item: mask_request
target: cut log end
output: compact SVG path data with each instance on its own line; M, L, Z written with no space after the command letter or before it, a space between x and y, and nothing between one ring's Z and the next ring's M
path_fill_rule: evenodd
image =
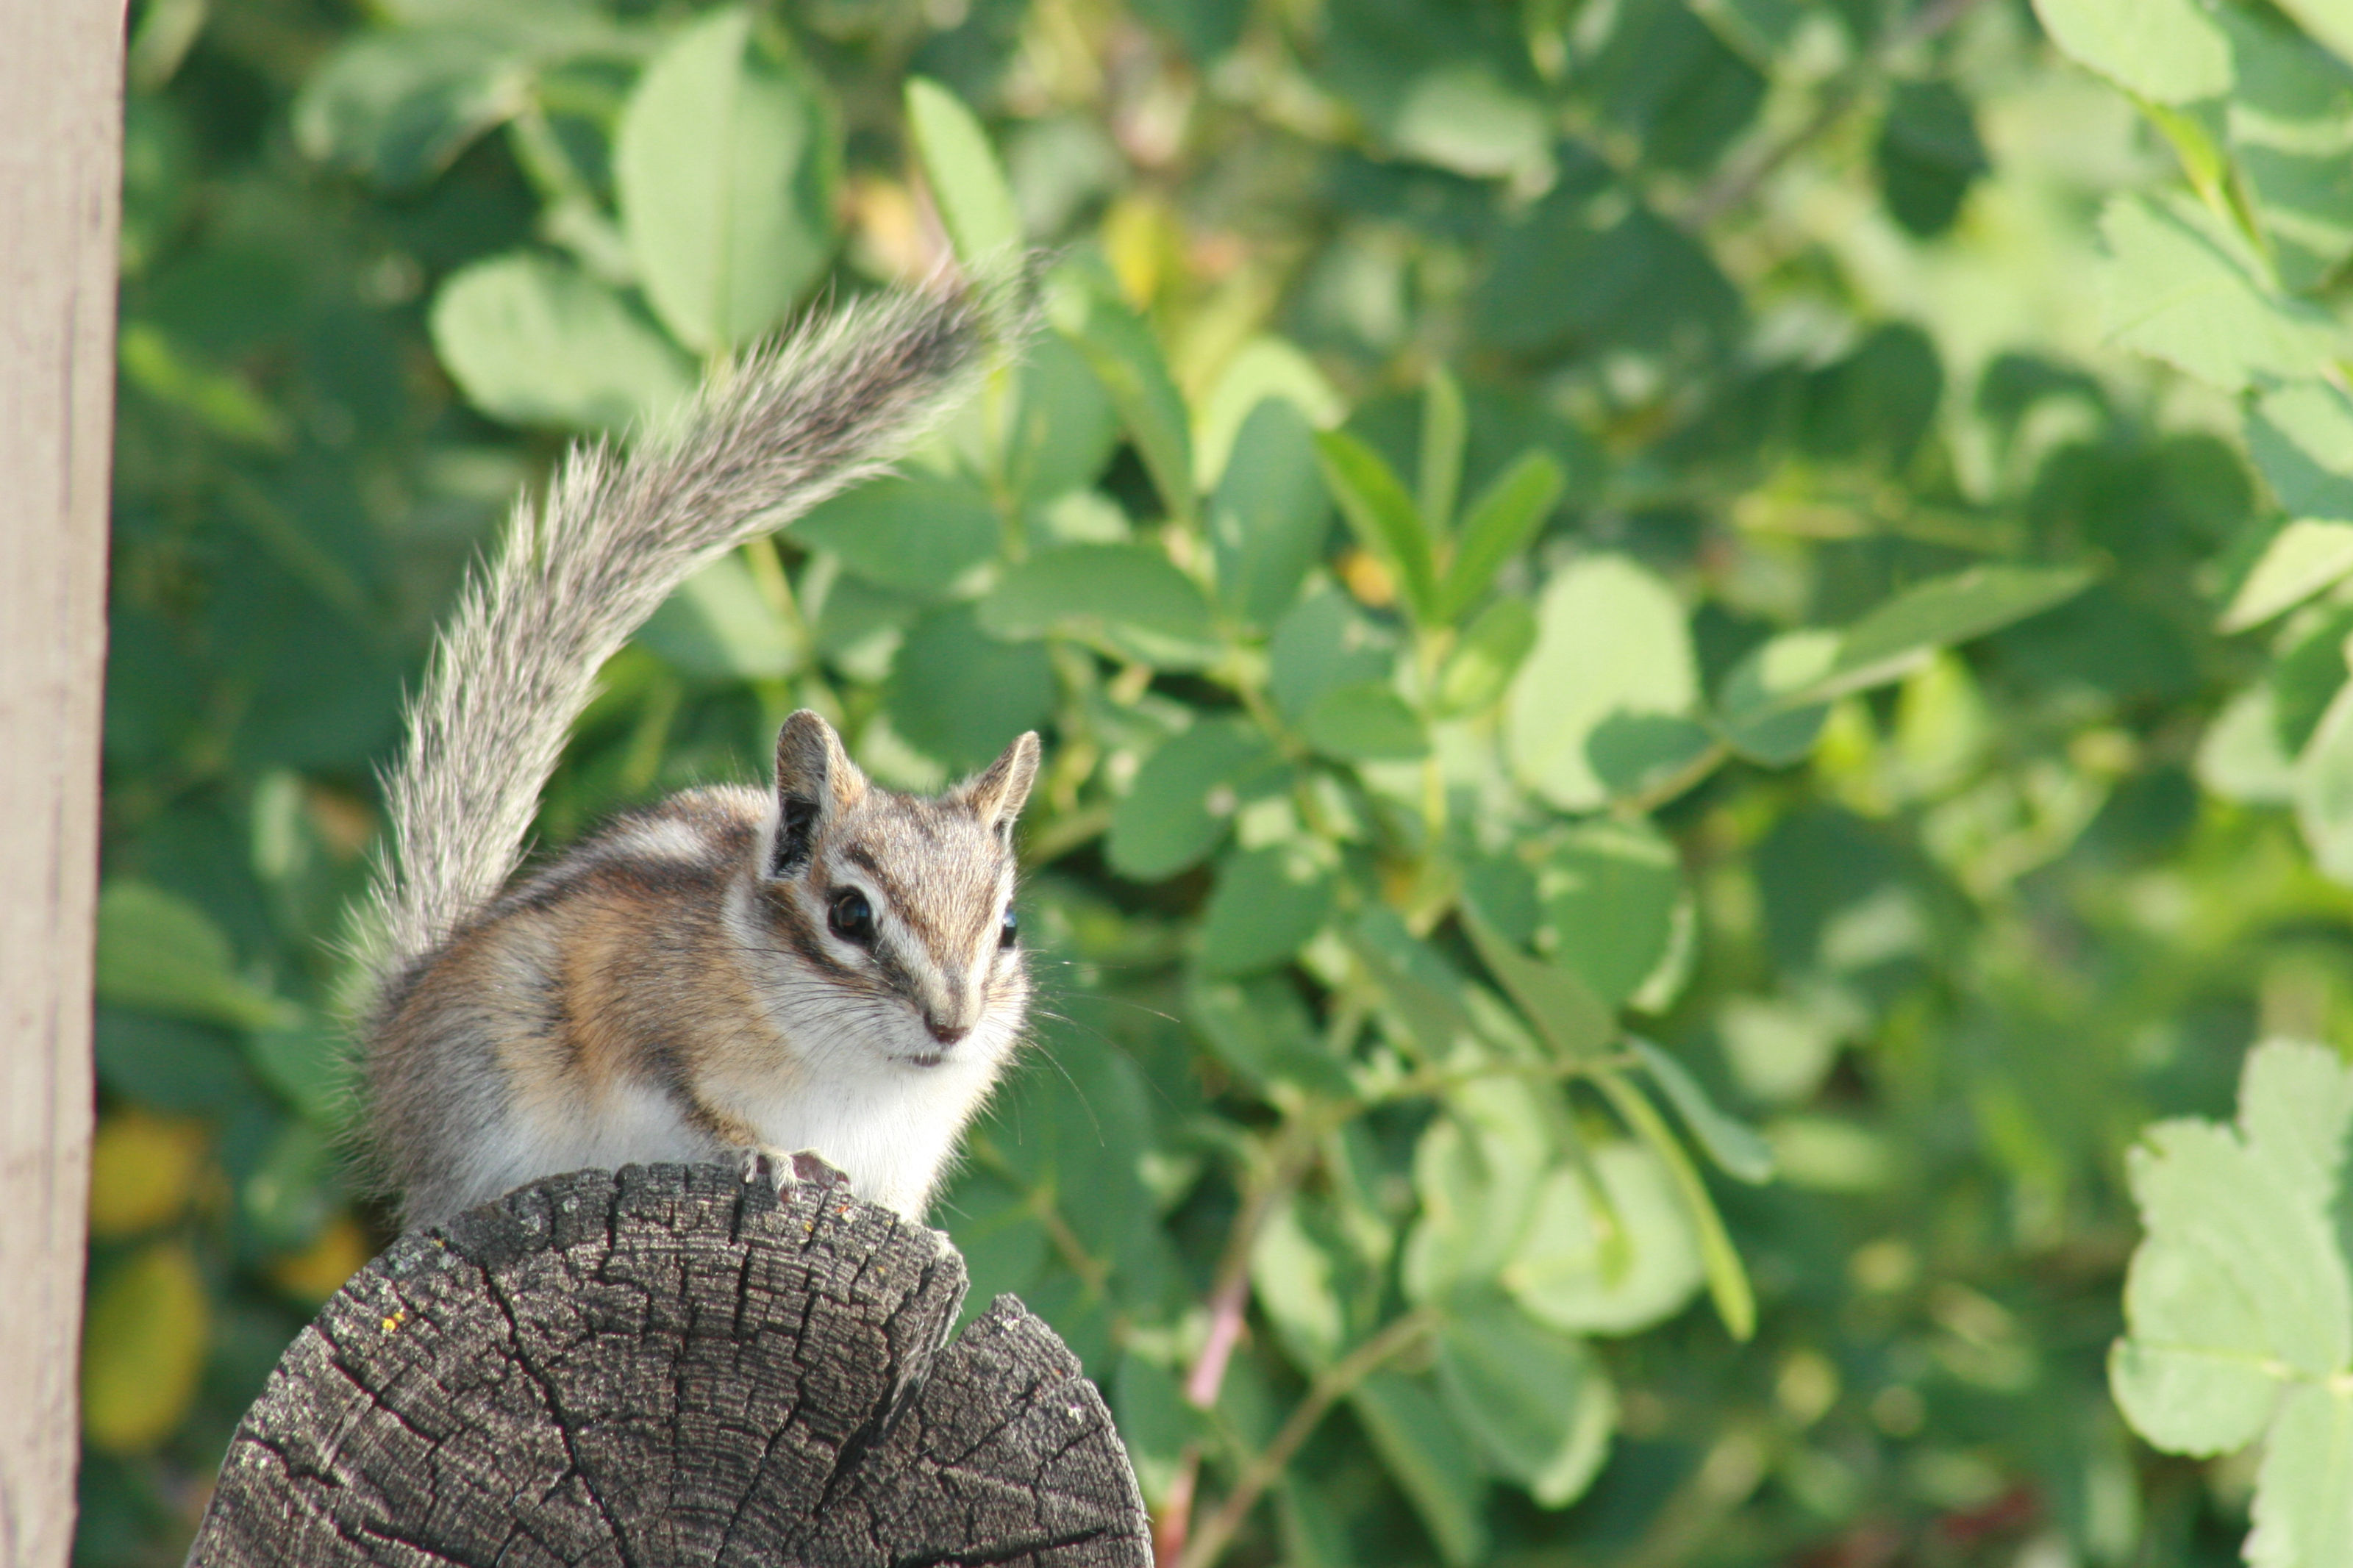
M839 1180L803 1181L779 1196L718 1166L659 1165L575 1173L533 1184L437 1230L406 1236L346 1285L290 1348L235 1436L188 1561L212 1568L314 1565L750 1565L1148 1564L1149 1525L1105 1403L1052 1331L1008 1296L950 1338L967 1287L963 1260L942 1235L854 1198Z

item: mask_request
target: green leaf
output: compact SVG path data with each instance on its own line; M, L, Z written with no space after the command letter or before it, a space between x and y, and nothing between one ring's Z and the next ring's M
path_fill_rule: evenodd
M529 100L532 76L524 59L470 29L428 26L362 33L348 38L306 78L294 106L292 121L296 142L307 156L364 174L395 188L419 185L446 169L464 149L489 130L512 117Z
M1347 686L1388 679L1396 662L1390 637L1345 595L1327 587L1314 593L1293 607L1277 626L1270 647L1269 686L1277 706L1293 723L1301 723L1326 694Z
M1460 384L1442 365L1433 368L1424 385L1419 468L1419 510L1432 536L1441 538L1451 532L1461 477L1468 419Z
M2353 523L2301 519L2290 521L2272 541L2239 588L2216 627L2225 634L2249 629L2287 610L2353 574Z
M2250 409L2246 431L2249 452L2284 509L2294 518L2340 522L2353 521L2353 397L2326 383L2303 383L2273 389L2256 400Z
M1683 886L1679 859L1673 844L1646 823L1601 820L1579 826L1559 836L1535 868L1542 919L1534 938L1539 952L1579 976L1605 1007L1614 1008L1631 998L1669 957Z
M1583 1494L1606 1459L1617 1416L1616 1391L1586 1342L1533 1322L1505 1299L1482 1292L1455 1303L1440 1331L1435 1348L1439 1385L1453 1415L1476 1438L1496 1470L1526 1487L1540 1506L1559 1509Z
M1630 1036L1628 1042L1715 1163L1736 1180L1754 1184L1768 1182L1774 1174L1775 1158L1771 1145L1754 1128L1721 1110L1683 1065L1651 1042Z
M1554 574L1538 603L1538 641L1512 684L1506 710L1505 740L1514 771L1521 780L1565 811L1592 810L1607 803L1610 792L1592 764L1588 744L1603 722L1620 714L1682 716L1696 702L1699 678L1683 607L1671 589L1648 570L1620 555L1597 555L1576 560Z
M1071 544L1039 552L1011 567L979 606L980 624L994 636L1017 639L1053 634L1080 637L1104 646L1120 656L1165 668L1198 668L1214 662L1220 653L1211 611L1199 588L1156 547L1141 543Z
M1426 1060L1451 1058L1470 1030L1470 1021L1462 1002L1463 979L1448 961L1410 932L1394 911L1383 904L1366 909L1346 934L1352 951L1411 1047Z
M1056 271L1047 292L1047 312L1056 330L1076 345L1108 392L1171 517L1188 523L1195 513L1191 439L1187 411L1148 323L1117 298L1116 286L1108 277L1068 264Z
M1027 503L1048 503L1099 479L1117 443L1120 422L1103 384L1077 347L1057 334L1039 334L1027 343L1015 379L1019 402L1004 439L1003 468L1007 482Z
M1113 1394L1120 1436L1134 1466L1139 1485L1150 1507L1163 1508L1187 1471L1187 1449L1207 1436L1201 1415L1187 1402L1176 1373L1132 1351L1121 1355Z
M1868 688L1911 669L1913 663L1936 648L1962 644L2049 609L2079 593L2092 578L2081 568L1991 565L1977 567L1921 583L1894 595L1846 629L1830 673L1804 700L1813 703Z
M1301 1091L1330 1098L1346 1097L1351 1088L1345 1067L1326 1047L1295 985L1282 974L1264 974L1240 980L1212 980L1196 971L1187 977L1185 1013L1221 1062L1261 1086L1289 1085Z
M2231 42L2215 22L2190 0L2034 0L2034 11L2053 41L2071 57L2137 96L2168 105L2221 96L2231 89L2233 78Z
M1827 629L1805 629L1774 636L1749 651L1727 676L1718 700L1725 740L1742 754L1769 766L1788 766L1810 755L1819 740L1831 710L1827 702L1799 703L1792 697L1820 684L1836 665L1841 635Z
M638 630L634 639L683 674L709 679L778 679L792 672L800 663L800 648L776 606L765 595L740 555L727 554L685 582Z
M1291 402L1271 396L1255 405L1231 442L1234 460L1226 467L1211 500L1208 525L1221 599L1242 619L1259 626L1272 626L1295 600L1305 575L1323 553L1332 507L1318 467L1314 427Z
M1757 1312L1753 1289L1706 1185L1661 1114L1639 1088L1616 1072L1606 1072L1594 1081L1627 1126L1646 1144L1666 1171L1689 1218L1711 1299L1728 1333L1736 1341L1747 1341L1755 1331Z
M2236 166L2271 247L2283 285L2295 292L2320 289L2353 252L2353 71L2264 13L2229 5L2215 15L2229 36L2237 62L2239 83L2228 101L2227 122ZM2353 37L2353 13L2339 24Z
M1528 1316L1565 1333L1626 1334L1662 1321L1687 1304L1703 1284L1703 1265L1687 1208L1678 1198L1672 1177L1652 1149L1620 1138L1592 1145L1584 1163L1556 1167L1544 1178L1523 1237L1497 1278ZM1588 1184L1598 1181L1602 1195L1599 1200Z
M1484 1288L1511 1258L1534 1212L1545 1170L1553 1156L1553 1140L1538 1104L1521 1083L1493 1077L1471 1080L1448 1093L1445 1114L1430 1122L1414 1147L1413 1183L1420 1205L1403 1252L1400 1282L1409 1299L1420 1305L1440 1304L1462 1289Z
M895 658L884 693L884 709L899 737L953 771L976 768L996 757L1019 732L1043 725L1052 715L1056 686L1051 657L1043 646L1006 644L983 633L968 604L933 610L909 628Z
M1389 567L1396 575L1407 605L1418 621L1433 626L1437 621L1437 588L1430 538L1412 502L1388 465L1363 441L1343 430L1319 433L1316 440L1326 483L1343 513L1366 550Z
M647 422L679 403L693 387L692 369L677 349L605 286L554 258L517 253L472 263L449 277L435 298L429 323L436 353L470 403L488 416L514 424L583 430L617 429Z
M1801 713L1846 695L1900 679L1942 647L1966 642L2041 613L2079 593L2091 581L2088 572L2072 567L1986 565L1919 583L1886 600L1840 634L1812 628L1771 638L1744 659L1725 683L1721 702L1727 735L1767 761L1793 760L1810 747L1820 717Z
M179 896L144 882L115 878L107 884L98 903L95 988L100 1003L175 1017L255 1030L293 1027L302 1020L298 1008L237 975L228 939L204 911Z
M349 1117L356 1106L356 1064L343 1029L314 1016L290 1026L257 1030L248 1037L245 1057L254 1069L301 1115L322 1127L332 1127Z
M1463 910L1463 924L1483 963L1554 1051L1569 1060L1591 1056L1608 1044L1617 1028L1608 1005L1574 973L1528 957L1478 913L1468 908Z
M2353 17L2339 0L2280 0L2280 9L2297 23L2312 38L2334 53L2341 61L2353 62Z
M1440 670L1433 705L1439 716L1465 717L1482 714L1502 699L1510 682L1537 641L1538 628L1535 615L1524 599L1510 596L1495 599L1461 634Z
M862 484L819 505L793 525L789 537L802 544L830 552L860 577L881 586L929 596L947 594L976 567L996 556L1002 534L998 518L986 493L967 477L917 468Z
M839 177L838 133L829 107L805 67L775 56L753 33L752 14L739 5L707 14L681 31L648 67L623 110L615 142L614 168L623 226L646 291L661 320L681 341L702 353L728 349L771 330L821 273L835 247L834 192Z
M2353 1280L2334 1219L2348 1126L2353 1124L2353 1075L2335 1052L2315 1045L2274 1040L2259 1046L2246 1058L2236 1127L2184 1120L2157 1123L2128 1157L2128 1176L2147 1232L2126 1273L2126 1333L2111 1353L2111 1386L2129 1422L2159 1448L2203 1456L2230 1451L2265 1437L2267 1452L2255 1502L2259 1541L2250 1541L2250 1562L2316 1563L2331 1559L2304 1554L2344 1526L2346 1495L2340 1486L2315 1491L2344 1467L2343 1413L2312 1408L2312 1393L2340 1405L2353 1350Z
M2251 1530L2242 1555L2252 1568L2312 1568L2353 1561L2353 1393L2339 1381L2324 1386L2300 1385L2285 1393L2257 1474Z
M965 1310L967 1317L982 1310L1001 1292L1029 1292L1047 1262L1051 1244L1030 1194L994 1173L968 1168L958 1175L947 1198L935 1204L965 1261L970 1288Z
M2320 870L2339 882L2353 883L2353 682L2347 683L2331 700L2293 768L2293 799L2300 828Z
M1429 754L1430 742L1417 715L1387 682L1377 680L1353 683L1334 688L1318 699L1301 721L1300 731L1308 743L1325 755L1349 761L1411 761Z
M1347 1271L1342 1246L1331 1225L1314 1223L1322 1216L1294 1194L1274 1203L1252 1242L1250 1262L1253 1297L1279 1335L1285 1352L1294 1363L1311 1373L1325 1368L1348 1347L1349 1325L1342 1300L1342 1282Z
M1127 794L1114 806L1106 844L1106 857L1118 874L1141 882L1163 879L1200 861L1217 846L1240 806L1280 780L1279 762L1263 738L1239 720L1204 719L1159 747L1140 767Z
M979 122L967 107L948 89L925 77L909 77L903 93L910 133L934 201L959 260L970 269L1022 243L1021 226L1009 187Z
M1483 492L1469 511L1439 595L1438 616L1449 623L1459 619L1483 595L1503 566L1524 548L1546 521L1566 486L1566 475L1556 459L1539 449L1526 452Z
M1328 429L1345 416L1346 405L1309 357L1288 340L1261 334L1245 342L1234 354L1207 395L1198 401L1192 430L1196 486L1204 492L1217 489L1230 476L1237 455L1236 444L1250 416L1269 399L1283 403L1313 429Z
M1199 927L1198 961L1204 973L1215 976L1244 974L1285 963L1321 928L1334 900L1334 867L1308 843L1291 843L1237 852L1224 859Z
M1394 1372L1376 1372L1349 1395L1349 1405L1389 1473L1398 1482L1451 1568L1464 1568L1487 1557L1490 1540L1484 1514L1487 1482L1475 1461L1475 1445L1458 1428L1444 1405L1421 1383Z
M2207 729L2198 749L2195 770L2199 784L2221 798L2250 804L2291 805L2295 790L2295 759L2282 747L2273 694L2268 684L2261 683L2232 699Z
M2240 392L2260 376L2298 379L2322 374L2344 345L2335 323L2322 310L2277 294L2263 266L2241 239L2208 212L2186 200L2127 195L2112 199L2099 221L2110 258L2102 268L2103 316L2110 335L2121 345L2154 356L2223 391Z

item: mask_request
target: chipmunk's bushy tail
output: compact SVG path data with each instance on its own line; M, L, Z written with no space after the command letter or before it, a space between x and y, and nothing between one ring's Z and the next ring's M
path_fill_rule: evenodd
M602 665L685 578L745 539L783 526L839 490L879 471L942 422L973 389L992 355L1026 326L1025 284L1007 281L891 295L854 304L747 355L686 408L625 454L602 442L572 450L542 500L520 500L497 553L469 574L410 709L408 752L385 781L391 842L375 879L371 928L362 941L364 994L353 999L363 1018L376 1016L404 979L494 897L519 864L541 795Z

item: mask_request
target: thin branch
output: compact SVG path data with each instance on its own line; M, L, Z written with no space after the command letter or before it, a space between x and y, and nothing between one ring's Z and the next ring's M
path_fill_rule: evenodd
M1941 34L1978 0L1931 0L1905 22L1894 27L1856 61L1825 86L1814 113L1791 132L1736 161L1701 189L1674 217L1686 233L1697 234L1754 195L1759 185L1789 159L1838 124L1897 52Z
M1272 1484L1333 1405L1350 1394L1373 1372L1421 1340L1438 1325L1439 1314L1431 1309L1422 1309L1400 1317L1320 1373L1271 1442L1244 1468L1229 1493L1187 1547L1176 1568L1208 1568L1223 1552L1269 1486Z

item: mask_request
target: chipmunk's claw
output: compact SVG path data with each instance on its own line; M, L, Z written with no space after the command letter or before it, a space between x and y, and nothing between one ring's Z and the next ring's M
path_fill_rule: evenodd
M754 1147L738 1151L743 1185L750 1186L758 1182L765 1182L780 1195L798 1180L795 1165L798 1157L777 1150Z
M765 1179L780 1196L787 1189L806 1182L820 1185L848 1181L846 1176L814 1151L803 1150L788 1153L774 1148L752 1147L737 1151L743 1184L748 1186Z

